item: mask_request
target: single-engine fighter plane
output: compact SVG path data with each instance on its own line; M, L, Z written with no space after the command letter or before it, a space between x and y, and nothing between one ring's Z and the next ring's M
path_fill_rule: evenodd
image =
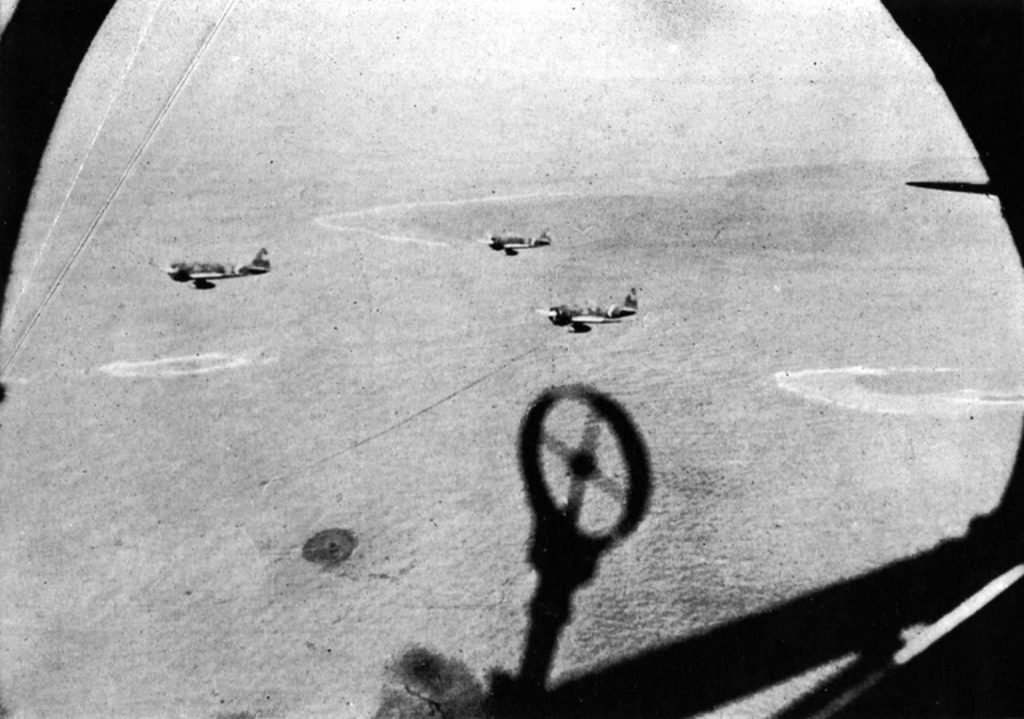
M605 308L595 305L580 307L565 305L536 310L539 314L544 314L555 326L564 326L569 325L574 332L588 332L591 324L617 323L636 314L638 310L637 290L633 287L624 300L622 306L614 305Z
M209 289L216 286L211 281L264 274L271 270L270 262L267 258L267 250L263 247L251 262L239 266L225 263L195 262L179 262L173 263L165 269L171 279L177 282L193 282L195 289Z
M517 255L519 250L537 248L551 245L551 239L546 230L536 237L523 237L515 235L502 235L490 234L482 242L488 245L492 250L499 251L504 251L506 255L513 256Z

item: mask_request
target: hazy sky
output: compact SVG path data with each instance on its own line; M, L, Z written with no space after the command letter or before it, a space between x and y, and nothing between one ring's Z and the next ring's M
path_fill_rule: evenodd
M296 126L300 144L331 139L337 147L378 142L384 147L429 137L429 145L404 149L448 155L507 139L510 146L590 144L586 150L611 156L656 145L659 156L688 156L688 175L770 165L974 154L930 72L879 4L788 0L769 4L735 0L505 3L450 0L410 3L394 1L259 3L252 0L166 3L150 0L116 8L90 62L93 106L114 106L106 122L131 134L171 92L198 50L207 29L230 7L229 14L173 105L166 124L225 134L233 144L250 136L266 144L255 125ZM89 125L88 113L78 111L74 121Z

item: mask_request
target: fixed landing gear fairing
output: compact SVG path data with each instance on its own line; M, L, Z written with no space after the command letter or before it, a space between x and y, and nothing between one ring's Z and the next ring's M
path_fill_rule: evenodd
M212 281L264 274L271 270L270 262L267 258L267 250L263 247L251 262L239 266L225 263L195 262L179 262L173 263L165 269L171 279L177 282L193 282L195 289L209 289L215 286Z

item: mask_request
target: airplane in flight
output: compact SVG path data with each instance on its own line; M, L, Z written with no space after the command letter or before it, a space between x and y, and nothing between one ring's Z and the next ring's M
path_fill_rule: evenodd
M263 247L251 262L240 266L224 263L196 262L179 262L173 263L165 269L171 279L177 282L193 282L195 289L209 289L216 286L211 281L264 274L271 270L270 262L267 258L267 250Z
M574 332L589 332L592 324L614 323L619 322L636 314L638 310L637 290L633 288L628 293L621 306L613 304L606 308L595 305L588 305L584 307L565 305L535 310L541 314L546 315L555 326L564 326L569 325Z
M519 250L548 246L552 243L546 229L538 237L523 237L515 235L503 235L489 234L482 242L495 251L504 251L506 255L513 256L517 255Z

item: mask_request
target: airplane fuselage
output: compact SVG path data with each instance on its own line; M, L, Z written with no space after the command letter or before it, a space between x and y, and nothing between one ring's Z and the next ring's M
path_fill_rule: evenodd
M596 324L617 323L636 314L639 309L635 289L626 296L623 305L611 305L606 308L595 305L589 305L584 307L569 305L554 306L544 310L538 310L539 313L546 315L551 323L557 326L570 326L576 332L584 332L589 331L591 325Z
M561 326L578 323L599 324L617 322L636 314L636 310L613 305L606 309L600 307L582 308L563 305L550 308L549 320L554 324Z
M262 249L257 255L252 262L240 266L228 263L206 262L178 262L170 264L165 270L172 280L178 282L193 282L195 287L201 289L208 289L214 287L212 281L264 274L270 271L270 264L266 257L266 250Z
M168 273L172 280L180 282L187 282L196 279L215 280L234 278L267 273L268 269L247 267L238 267L229 264L209 263L175 263L170 266Z
M546 232L535 238L530 238L511 235L490 235L487 240L488 246L495 251L503 251L509 255L514 255L521 250L549 246L551 241Z

